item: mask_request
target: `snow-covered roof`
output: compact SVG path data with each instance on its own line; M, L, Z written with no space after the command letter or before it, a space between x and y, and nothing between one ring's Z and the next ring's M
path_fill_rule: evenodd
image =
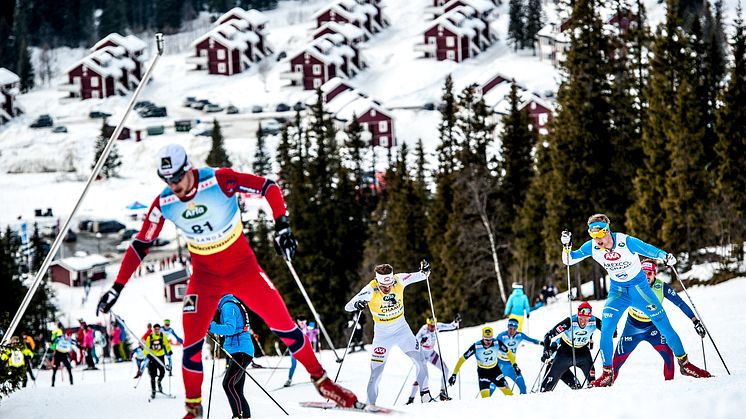
M0 67L0 85L12 84L20 82L19 76L4 67Z
M125 56L122 47L107 46L99 50L93 52L66 70L66 74L81 65L83 65L94 72L105 77L120 77L124 69L130 71L136 68L134 61L130 58Z
M96 51L109 41L113 42L115 44L124 48L130 52L136 52L144 50L147 46L145 42L133 35L129 35L125 37L117 33L111 33L99 41L90 48L90 51Z
M248 27L245 21L231 20L215 27L192 42L191 46L194 47L205 40L210 38L224 46L231 49L246 50L249 44L256 44L260 41L260 37L252 31L244 30Z
M427 31L437 26L441 26L445 28L456 35L474 37L476 34L475 28L479 29L478 24L474 23L478 21L483 29L484 25L481 20L474 18L469 18L462 12L463 6L460 6L444 14L429 23L425 30Z
M488 0L451 0L441 7L445 9L449 8L452 4L458 2L468 6L481 13L488 12L495 8L494 4Z
M96 266L107 265L110 261L102 255L95 254L79 257L70 257L57 260L52 263L52 265L60 265L70 270L78 271L82 271L90 269Z
M239 7L235 7L228 11L218 18L215 23L218 25L225 23L230 17L234 16L247 22L256 28L265 24L268 22L267 16L260 12L254 9L246 10Z
M327 94L331 92L341 85L345 85L349 90L353 89L349 82L343 80L339 77L333 77L326 82L320 86L320 90L323 94Z
M491 92L485 95L485 103L492 108L495 113L506 115L510 112L510 101L508 95L510 91L510 83L504 83L493 89L494 94L490 95ZM555 109L555 105L544 99L524 89L519 86L518 95L519 103L518 108L523 109L532 102L542 106L552 111ZM503 96L502 98L497 96L502 92ZM490 100L488 102L488 95Z
M351 121L354 116L360 117L372 109L378 113L390 117L389 111L384 109L373 101L373 100L361 96L340 109L335 115L336 118L346 121Z
M312 55L322 62L338 65L342 65L345 61L345 57L351 58L355 56L355 51L349 46L344 43L345 39L341 34L326 34L313 40L305 45L299 52L290 56L286 61L289 61L298 56L304 54Z
M328 29L343 36L348 40L346 41L352 41L362 39L364 36L364 31L356 26L352 24L348 23L332 22L326 22L314 31L314 36L319 33L323 32L324 30Z
M368 17L366 12L358 7L360 5L353 1L356 6L349 9L339 3L345 0L338 0L338 1L327 5L315 13L311 18L316 19L326 12L330 10L334 11L334 13L341 16L350 21L358 21L363 22L367 21Z

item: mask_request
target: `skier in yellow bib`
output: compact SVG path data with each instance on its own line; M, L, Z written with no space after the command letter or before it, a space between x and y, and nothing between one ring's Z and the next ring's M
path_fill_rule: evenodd
M404 290L407 286L427 279L430 273L429 262L422 260L419 272L394 274L392 266L388 264L379 265L374 268L376 278L372 280L346 304L345 310L351 312L362 310L367 306L370 310L374 323L374 336L372 344L371 373L367 389L368 403L375 404L378 396L378 387L390 348L396 345L415 363L417 380L420 384L420 394L422 403L436 401L430 394L428 384L428 373L424 356L420 350L418 342L406 321L404 315Z

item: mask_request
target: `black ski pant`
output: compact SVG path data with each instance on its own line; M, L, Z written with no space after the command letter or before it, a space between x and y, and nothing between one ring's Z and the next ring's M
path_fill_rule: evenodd
M54 351L53 365L52 386L54 386L57 369L62 365L64 365L68 372L71 386L73 383L73 377L71 369L71 365L69 359L69 355L70 354L56 351Z
M251 364L252 356L242 352L237 352L232 354L233 360L228 359L228 367L223 380L222 384L232 411L232 417L245 418L250 418L250 409L247 401L245 398L243 389L245 380L245 374L244 370Z
M163 366L164 364L164 355L156 356L152 355L148 355L149 360L148 367L148 372L150 376L151 386L152 393L156 391L156 390L161 391L161 383L165 375L165 369ZM156 389L156 377L157 375L159 385L158 389Z
M572 349L569 345L562 341L549 370L545 376L540 389L541 392L553 391L560 379L570 387L574 389L578 389L580 384L574 374ZM580 348L575 348L575 352L576 366L579 371L582 371L585 377L589 377L590 372L593 368L593 361L590 350L586 345Z

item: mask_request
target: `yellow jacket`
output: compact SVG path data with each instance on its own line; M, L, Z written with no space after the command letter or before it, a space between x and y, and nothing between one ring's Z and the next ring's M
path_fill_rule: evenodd
M8 361L8 365L11 367L21 367L25 366L26 358L31 359L34 355L28 348L24 347L13 347L11 348L5 348L0 356L0 358L3 362Z
M151 333L147 338L145 342L147 346L146 354L151 354L157 356L163 356L171 353L170 343L166 335L161 331L160 334L156 335L155 332Z

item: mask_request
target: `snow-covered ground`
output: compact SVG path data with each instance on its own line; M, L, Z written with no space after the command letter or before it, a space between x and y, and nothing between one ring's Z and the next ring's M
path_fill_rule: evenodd
M398 350L392 350L380 387L379 405L393 407L401 413L396 416L443 418L484 416L575 418L592 414L607 418L659 417L694 418L742 418L746 403L746 359L741 355L746 337L746 320L741 314L742 299L746 292L746 277L709 287L693 287L689 291L713 336L732 374L728 376L708 340L704 341L708 368L716 377L700 380L679 376L669 383L663 380L661 358L648 344L641 344L625 365L614 387L573 392L562 384L552 393L504 397L498 393L490 399L477 399L476 366L472 358L461 369L461 384L450 388L454 401L433 404L404 406L413 379L410 360ZM183 389L180 369L176 369L170 383L175 399L160 399L147 403L149 382L145 380L134 390L134 368L131 363L106 365L106 381L102 371L74 371L75 386L63 382L51 389L50 371L40 371L36 385L12 394L0 407L0 418L57 417L62 412L79 418L180 417L183 413ZM160 279L156 274L131 280L115 309L137 333L143 332L146 322L171 318L177 331L181 332L179 305L164 303ZM309 410L299 407L299 401L320 400L303 368L299 366L294 379L295 385L288 389L279 389L286 378L287 369L249 371L292 416L309 417L356 417L354 413ZM370 352L350 354L344 362L339 381L364 399L369 373ZM526 323L524 332L537 339L569 313L567 302L558 302L534 312ZM693 362L704 366L701 343L688 319L674 306L666 301L665 307ZM480 326L440 334L444 359L452 369L460 353L480 337ZM87 306L80 307L81 289L68 290L58 286L59 303L74 319L80 316L92 321L95 301L109 283L94 286ZM248 379L244 392L250 403L253 417L284 417L283 413ZM517 358L529 388L537 376L540 366L540 347L529 344L519 350ZM220 384L224 364L222 360L216 367L211 413L215 417L230 417L230 411ZM323 364L333 375L338 367L330 351L322 351L320 357ZM258 360L265 366L289 367L288 358L269 357ZM206 409L211 361L205 360L204 403ZM430 368L430 382L437 393L438 371ZM504 330L506 323L502 320L488 324L498 331ZM181 350L179 346L174 352L174 363L180 366ZM596 315L601 311L604 302L592 302ZM393 404L404 383L404 389L397 405ZM304 308L291 308L294 313L304 312ZM600 359L595 366L600 373Z

